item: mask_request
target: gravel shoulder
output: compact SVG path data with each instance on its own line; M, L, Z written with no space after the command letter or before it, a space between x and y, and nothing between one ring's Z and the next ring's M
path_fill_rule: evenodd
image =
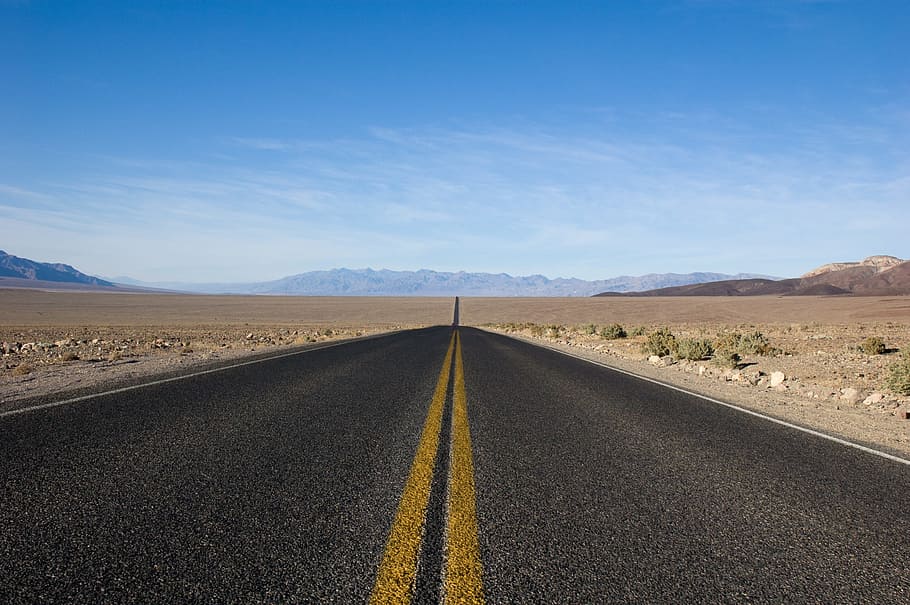
M154 379L165 378L267 356L297 351L327 343L338 342L420 326L353 327L297 326L248 327L244 326L205 326L194 328L166 326L80 326L76 327L5 327L0 330L0 347L2 351L2 371L0 375L0 412L28 404L63 399L105 389L131 385Z

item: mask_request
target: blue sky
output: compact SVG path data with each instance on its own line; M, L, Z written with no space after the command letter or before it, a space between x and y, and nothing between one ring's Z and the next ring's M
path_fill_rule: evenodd
M0 249L36 260L68 262L89 273L151 280L248 281L336 267L486 271L588 278L655 272L715 271L797 275L822 263L884 253L910 258L910 7L904 0L755 0L399 2L56 2L0 0Z

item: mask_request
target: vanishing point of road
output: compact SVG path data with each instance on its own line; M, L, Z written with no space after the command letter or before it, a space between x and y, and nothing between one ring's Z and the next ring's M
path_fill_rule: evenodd
M910 466L556 352L498 335L456 325L408 331L316 349L74 401L0 414L0 603L438 603L910 603Z

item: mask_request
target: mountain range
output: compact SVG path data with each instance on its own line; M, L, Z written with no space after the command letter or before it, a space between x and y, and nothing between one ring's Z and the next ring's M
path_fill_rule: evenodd
M143 282L124 277L110 279L135 286L216 294L314 295L323 296L488 296L567 297L590 296L603 291L627 292L728 279L743 279L756 277L748 274L735 276L717 273L653 274L638 276L623 276L610 279L590 281L573 278L550 279L542 275L514 276L503 273L436 272L431 270L405 271L342 268L324 271L313 271L266 282L227 284L193 284L173 282Z
M779 280L757 279L739 279L715 281L710 283L693 284L626 293L602 292L596 296L755 296L766 295L789 296L824 295L910 295L910 262L893 256L878 255L854 262L828 263L797 278Z
M0 251L0 287L25 287L122 291L159 290L211 294L304 295L319 296L500 296L551 297L618 296L725 296L788 295L910 295L910 262L892 256L878 255L854 262L828 263L797 278L781 279L751 274L732 275L700 272L683 274L669 273L619 277L591 281L573 278L548 278L542 275L514 276L503 273L436 272L431 270L401 271L345 268L303 273L269 281L246 283L221 283L144 282L127 277L101 278L84 274L68 264L37 262Z
M8 254L0 249L0 277L44 282L49 282L99 287L115 287L114 283L92 276L85 274L66 264L38 262Z

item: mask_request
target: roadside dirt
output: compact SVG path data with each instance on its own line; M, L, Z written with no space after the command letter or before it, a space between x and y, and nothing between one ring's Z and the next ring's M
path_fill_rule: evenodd
M207 296L0 289L0 410L22 400L204 366L263 353L289 351L296 347L416 327L451 323L453 298L366 298Z

